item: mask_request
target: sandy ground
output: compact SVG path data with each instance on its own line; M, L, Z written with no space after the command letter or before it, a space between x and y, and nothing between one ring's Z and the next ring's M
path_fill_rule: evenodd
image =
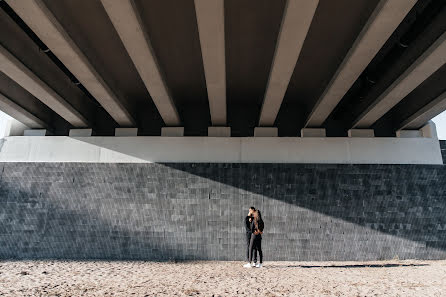
M216 296L356 296L446 296L446 260L436 261L393 260L372 262L266 262L264 268L245 269L240 262L196 262L174 263L90 261L86 262L70 261L0 261L0 296Z

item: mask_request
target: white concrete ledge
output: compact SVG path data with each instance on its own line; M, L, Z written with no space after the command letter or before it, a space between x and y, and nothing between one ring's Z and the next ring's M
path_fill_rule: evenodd
M138 130L138 128L115 128L115 136L120 137L122 137L127 136L125 137L133 136L137 136Z
M262 137L236 137L232 138L212 137L148 137L144 136L134 137L70 137L60 136L30 137L18 136L4 138L0 146L0 162L80 162L133 163L168 162L201 162L224 163L327 163L350 164L442 164L442 160L439 141L432 138L350 138L346 137L338 138Z
M47 130L45 129L27 129L29 130L24 130L23 135L26 136L43 136L47 135Z
M70 129L69 132L69 136L72 137L87 137L92 135L92 129Z
M230 137L231 135L231 128L229 127L208 127L208 137Z
M276 127L255 127L254 130L254 137L277 137L278 135L278 128Z
M352 129L348 130L348 137L374 137L374 130L372 129Z
M301 131L301 137L324 137L326 136L326 132L325 128L302 128Z

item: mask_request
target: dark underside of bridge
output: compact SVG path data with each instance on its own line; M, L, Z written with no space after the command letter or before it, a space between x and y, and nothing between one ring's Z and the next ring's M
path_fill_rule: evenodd
M227 120L225 126L231 127L231 136L253 136L254 128L258 126L261 111L287 4L286 0L225 0L224 5L224 42ZM380 1L376 0L320 0L313 17L273 126L278 127L279 136L298 136L306 121ZM150 39L152 49L179 116L185 136L206 136L212 121L194 0L136 0L132 3L138 8L140 19ZM166 125L115 28L99 0L79 0L73 1L41 0L47 7L105 82L115 93L134 119L139 135L160 135L161 128ZM329 115L320 127L326 128L327 136L346 136L354 121L432 45L446 30L446 0L422 0L415 4ZM114 128L120 126L70 70L14 10L11 1L0 1L0 44L65 100L87 120L95 135L114 135ZM443 65L395 105L388 109L372 126L376 136L394 136L401 123L437 98L446 91L446 65ZM68 135L68 131L73 125L0 70L0 93L44 122L55 135Z

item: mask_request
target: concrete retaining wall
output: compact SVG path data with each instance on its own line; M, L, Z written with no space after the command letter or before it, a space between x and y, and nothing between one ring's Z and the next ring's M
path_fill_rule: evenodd
M254 205L262 210L265 222L265 232L263 240L265 260L359 260L401 258L446 259L446 165L369 165L289 164L172 163L166 164L54 163L0 163L0 258L127 259L162 260L173 259L200 259L243 260L245 251L243 220L249 206Z

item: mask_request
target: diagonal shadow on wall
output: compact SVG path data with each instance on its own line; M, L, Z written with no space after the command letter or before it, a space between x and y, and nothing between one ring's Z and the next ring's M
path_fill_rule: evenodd
M242 221L247 208L252 205L258 206L263 212L267 227L264 237L264 247L267 260L360 260L398 258L415 258L432 259L445 258L446 225L445 210L445 166L270 164L217 164L199 163L155 164L32 163L2 163L0 222L1 257L7 258L123 259L167 260L172 259L204 259L243 260L245 250Z
M192 254L176 252L182 245L173 245L163 225L165 212L162 208L154 212L148 207L149 197L145 196L143 204L139 195L134 195L137 191L128 192L122 188L122 177L104 174L100 179L95 169L85 164L78 164L30 163L0 163L0 259L66 259L153 260L159 261L172 260L195 260ZM102 168L107 171L114 168ZM150 224L145 218L150 217Z
M252 204L262 209L265 220L269 226L270 236L264 236L266 241L271 240L271 250L281 253L285 249L285 257L308 259L362 259L366 258L385 259L394 257L407 258L446 258L446 166L418 165L371 165L311 164L197 164L173 163L164 165L200 177L205 181L212 180L223 186L223 190L215 185L205 188L210 194L218 199L227 199L226 186L230 186L230 195L234 195L244 203L228 206L231 212L237 212L237 206L246 209Z

